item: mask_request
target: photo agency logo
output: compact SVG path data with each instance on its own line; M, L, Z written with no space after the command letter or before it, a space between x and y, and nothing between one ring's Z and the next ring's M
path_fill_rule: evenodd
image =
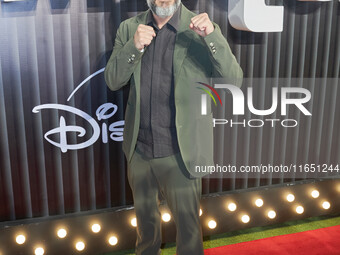
M89 114L79 109L72 106L61 104L44 104L33 107L32 113L38 113L42 110L54 110L50 113L56 116L56 111L61 111L66 113L67 118L60 116L59 121L59 126L50 130L45 133L44 138L51 144L61 149L64 154L69 150L77 150L89 147L99 140L101 134L101 139L102 143L108 143L109 139L119 142L123 141L124 120L119 120L108 125L106 122L116 114L118 110L118 106L112 103L104 103L97 108L96 113L96 119ZM94 77L104 72L105 68L103 68L92 74L80 83L70 95L67 100L68 103L76 92L89 82ZM77 136L77 141L81 139L81 142L75 143L71 143L68 135L72 135L72 134ZM85 126L79 126L75 125L76 119L77 116Z
M212 86L199 82L198 83L208 88L213 92L220 102L220 106L224 106L220 96L216 90L222 89L231 94L232 100L232 115L245 115L245 105L247 105L249 111L252 115L259 116L258 118L245 119L236 121L232 119L221 119L213 118L213 126L222 125L228 125L231 127L239 126L246 127L246 126L253 127L262 127L267 123L272 127L279 123L283 127L294 127L298 126L298 121L291 118L287 118L289 107L293 107L305 116L312 116L311 112L303 105L307 103L311 100L311 93L308 89L300 87L280 87L282 88L274 87L272 88L271 101L271 105L269 109L256 109L254 105L254 98L253 94L254 87L248 87L246 91L247 93L247 102L245 102L245 96L242 90L237 86L229 84L216 84ZM216 100L210 91L204 88L197 87L206 93L201 95L201 115L207 115L208 107L207 108L208 100L208 94L214 102L215 106L217 106ZM263 118L263 116L271 115L278 110L279 102L280 100L280 115L285 118ZM280 90L280 96L278 95Z
M215 98L210 91L208 91L211 90L218 99L221 106L223 106L222 100L221 99L217 91L211 86L207 84L201 82L196 82L204 86L207 87L205 88L200 87L196 87L201 90L202 90L208 94L202 94L201 103L201 114L203 115L207 115L207 95L209 95L212 99L216 107L217 105L217 103ZM207 88L210 90L207 90L206 88Z

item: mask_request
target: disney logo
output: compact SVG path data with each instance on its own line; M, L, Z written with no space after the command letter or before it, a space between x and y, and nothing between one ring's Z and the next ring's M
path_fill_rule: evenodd
M114 141L120 142L123 141L123 133L125 121L124 120L116 121L108 126L105 122L100 125L94 118L87 113L77 108L71 106L60 104L43 104L33 108L32 112L37 114L41 110L49 109L52 110L59 110L74 114L86 121L92 128L93 132L91 137L85 141L75 144L69 144L67 140L67 134L72 132L76 133L78 137L84 137L86 134L86 130L83 126L67 125L66 120L63 116L60 117L59 126L45 133L44 138L53 145L60 148L63 153L65 153L69 150L76 150L86 148L94 144L99 138L102 132L102 143L108 143L109 138ZM104 103L97 108L96 115L98 121L106 120L114 116L118 109L117 105L110 103ZM95 76L104 72L104 68L87 77L71 94L67 101L69 101L74 94L88 81ZM52 140L51 136L59 133L59 142Z

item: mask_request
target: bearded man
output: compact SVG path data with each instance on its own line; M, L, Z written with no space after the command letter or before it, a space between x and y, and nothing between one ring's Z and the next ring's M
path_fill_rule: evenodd
M223 77L238 86L242 71L231 51L217 24L213 23L205 12L198 15L188 10L179 0L147 0L149 10L122 22L117 32L114 48L105 70L106 83L111 90L117 90L130 82L130 91L126 109L123 148L128 164L127 174L133 195L137 224L136 254L154 255L160 254L161 238L161 215L159 209L159 192L164 197L173 217L177 231L176 242L178 255L204 255L203 248L202 233L199 216L201 192L201 178L204 174L195 171L195 166L213 165L213 133L211 107L208 103L206 115L201 115L200 108L191 105L194 89L198 82L208 83L210 77Z

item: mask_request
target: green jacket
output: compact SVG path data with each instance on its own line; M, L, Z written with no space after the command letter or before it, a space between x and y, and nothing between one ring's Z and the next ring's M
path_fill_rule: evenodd
M230 83L240 86L240 79L243 75L241 68L234 57L226 40L222 34L218 25L214 23L215 29L212 33L205 37L201 37L189 28L190 21L196 14L190 11L182 5L179 27L176 38L173 62L175 92L176 126L179 146L182 158L191 176L200 177L207 173L196 172L196 166L213 166L213 127L211 107L208 102L208 115L201 115L201 98L202 90L197 89L197 82L209 83L211 77L220 77L227 78ZM131 160L136 144L140 122L140 78L142 53L134 47L134 34L139 24L145 24L148 12L146 11L121 23L116 35L114 48L105 70L105 79L108 86L111 90L117 90L130 82L130 91L125 114L125 120L123 150L129 162Z

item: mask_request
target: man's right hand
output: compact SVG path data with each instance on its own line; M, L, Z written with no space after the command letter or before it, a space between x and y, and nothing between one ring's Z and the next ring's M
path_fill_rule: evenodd
M156 35L155 31L154 31L153 27L141 24L140 24L137 29L134 36L134 43L136 48L141 51L145 47L151 44L151 43L153 39Z

